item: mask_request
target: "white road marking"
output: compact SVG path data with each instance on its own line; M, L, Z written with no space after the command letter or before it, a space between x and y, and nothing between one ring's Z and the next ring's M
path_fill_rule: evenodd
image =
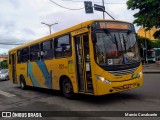
M0 90L0 94L5 96L8 97L12 97L16 96L16 95L3 91Z

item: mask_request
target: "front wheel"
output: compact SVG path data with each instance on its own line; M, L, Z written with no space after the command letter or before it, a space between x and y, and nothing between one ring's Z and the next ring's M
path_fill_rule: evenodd
M20 85L21 89L25 90L27 88L25 80L23 76L20 76Z
M62 91L64 96L69 99L73 99L74 95L73 88L72 84L69 79L65 78L62 83Z

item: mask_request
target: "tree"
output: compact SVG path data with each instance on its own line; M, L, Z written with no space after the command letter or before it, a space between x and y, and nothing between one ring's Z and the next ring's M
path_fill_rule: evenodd
M158 0L128 0L127 3L128 9L134 10L136 9L140 10L135 14L134 15L135 19L136 18L133 23L139 25L137 26L141 26L146 27L146 30L148 30L152 28L153 27L159 28L160 26L160 1ZM159 38L160 38L160 30L155 33L154 37Z
M140 54L141 58L145 58L145 54L147 53L144 53L144 49L146 46L145 45L145 41L147 45L147 50L150 49L156 48L160 48L160 40L154 41L151 40L147 38L143 37L142 37L137 34L137 40L139 47L140 50Z
M137 36L137 40L140 48L145 48L145 42L146 40L147 48L147 49L151 49L154 48L154 44L150 39L143 37L142 37L138 35Z
M157 31L153 34L154 38L159 39L160 39L160 30Z
M8 62L9 61L5 60L1 62L1 68L3 69L7 69L8 67Z

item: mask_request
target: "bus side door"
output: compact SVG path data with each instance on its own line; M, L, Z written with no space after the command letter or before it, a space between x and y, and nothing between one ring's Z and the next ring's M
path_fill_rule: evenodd
M89 47L89 37L88 33L86 33L84 34L78 35L74 37L75 42L75 46L76 60L77 75L78 81L78 87L80 92L84 92L91 93L93 92L93 88L91 74L90 60Z
M11 54L11 74L13 83L17 84L15 83L17 83L16 72L16 53L12 53L14 54Z

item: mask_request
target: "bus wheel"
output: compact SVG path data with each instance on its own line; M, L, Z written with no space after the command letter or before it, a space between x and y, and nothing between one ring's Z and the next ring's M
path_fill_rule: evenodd
M21 89L25 90L27 88L25 80L23 76L20 76L20 85Z
M65 78L64 79L62 83L62 91L64 96L69 99L73 99L74 95L73 88L72 84L69 79Z

